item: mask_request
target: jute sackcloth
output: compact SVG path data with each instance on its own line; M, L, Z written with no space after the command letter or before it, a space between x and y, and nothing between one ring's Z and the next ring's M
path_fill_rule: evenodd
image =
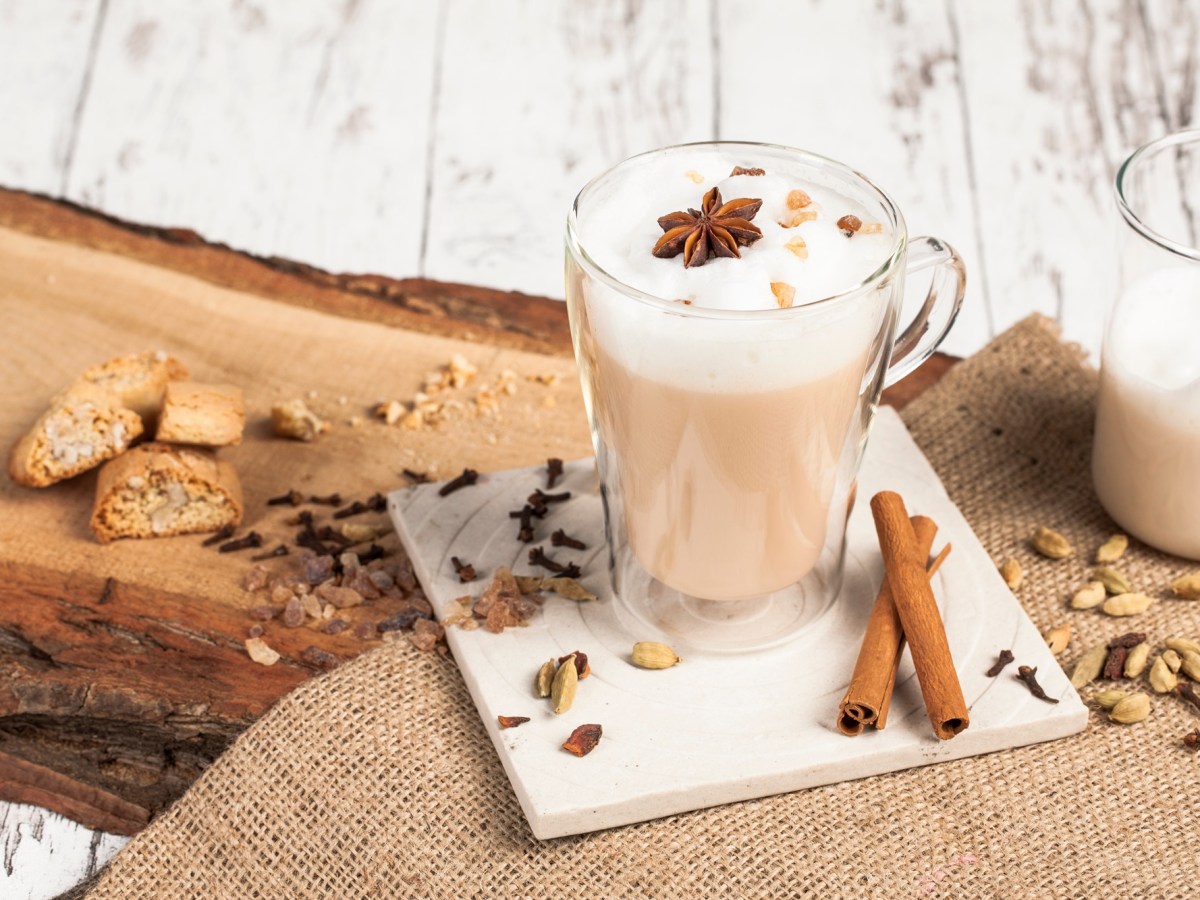
M1180 741L1200 718L1177 697L1154 695L1152 716L1140 724L1120 727L1096 712L1086 732L1068 740L692 813L591 835L540 842L533 840L454 663L393 643L307 684L275 705L174 805L117 856L89 898L223 897L526 897L530 898L827 897L1193 897L1200 874L1200 758ZM1096 377L1043 319L1029 319L959 366L904 413L909 427L994 558L1017 557L1028 574L1019 596L1039 628L1070 621L1074 634L1063 661L1070 667L1086 647L1129 630L1146 631L1157 650L1170 634L1200 635L1200 602L1167 599L1165 585L1190 565L1135 544L1120 565L1136 587L1160 598L1151 611L1132 620L1067 609L1066 598L1084 581L1093 550L1116 529L1093 497L1088 471ZM1040 523L1060 530L1075 544L1076 556L1058 563L1037 558L1027 537Z

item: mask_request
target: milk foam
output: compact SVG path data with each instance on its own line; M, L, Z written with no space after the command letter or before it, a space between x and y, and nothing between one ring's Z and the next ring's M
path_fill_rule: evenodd
M862 203L814 180L811 171L789 173L773 169L769 160L765 176L728 176L734 165L754 166L756 162L698 150L649 159L608 184L581 209L579 228L582 243L597 264L623 283L666 300L689 300L698 307L733 310L777 309L770 282L785 282L795 287L795 306L854 288L879 268L888 257L894 239L883 220ZM654 257L650 251L663 233L656 219L672 211L700 208L703 195L716 186L725 202L738 198L762 198L762 207L753 220L764 235L750 247L740 248L742 259L710 258L704 266L684 268L681 256L668 260ZM786 205L789 190L803 189L814 201L803 209L817 212L817 218L790 229L782 226L795 212ZM885 228L879 234L858 234L848 240L835 223L847 213ZM801 259L784 245L799 236L808 247L808 259Z
M1174 395L1166 401L1172 405L1171 416L1178 418L1177 404L1187 407L1200 428L1200 354L1196 350L1196 335L1200 333L1200 268L1193 266L1165 269L1153 272L1132 283L1117 302L1104 351L1104 365L1114 367L1123 378L1132 379L1137 387Z
M666 301L692 301L667 310L637 301L600 281L584 276L578 288L585 296L590 329L607 354L637 375L702 391L750 391L778 389L825 377L871 355L872 344L883 332L895 285L890 276L874 289L836 302L804 309L805 305L856 288L888 261L895 239L877 201L864 189L860 198L848 196L848 186L817 165L772 156L759 160L711 148L681 148L637 160L590 188L580 200L577 229L580 242L593 261L619 282ZM703 266L684 268L682 257L659 259L650 252L663 233L656 219L674 210L699 209L706 191L718 186L724 201L748 196L764 201L753 221L764 233L752 246L740 248L742 259L710 258ZM797 212L788 208L787 196L795 188L809 194L817 218L788 229L779 224ZM884 229L847 238L835 222L847 213ZM796 290L792 311L781 315L770 283L785 282ZM806 242L809 256L803 260L784 245L798 236ZM765 176L728 175L736 165L766 168ZM734 314L708 316L708 309Z

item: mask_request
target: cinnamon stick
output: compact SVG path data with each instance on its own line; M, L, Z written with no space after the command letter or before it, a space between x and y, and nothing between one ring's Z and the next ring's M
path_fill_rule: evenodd
M945 741L953 737L969 726L969 715L954 665L944 627L926 571L925 561L903 500L897 493L885 491L874 496L871 501L888 583L912 656L928 715L937 737Z
M895 607L890 587L885 576L881 585L869 619L864 637L847 692L840 705L837 726L842 733L852 737L860 733L865 726L875 724L880 716L885 716L904 644L903 628ZM936 524L928 517L916 516L911 522L921 554L928 557L937 529Z

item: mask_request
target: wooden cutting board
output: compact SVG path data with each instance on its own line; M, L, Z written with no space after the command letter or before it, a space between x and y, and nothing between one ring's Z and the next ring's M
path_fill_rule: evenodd
M232 382L245 390L248 418L245 442L221 452L239 469L245 495L245 528L261 531L270 546L293 538L295 508L266 506L267 499L291 490L359 499L406 483L403 468L448 478L467 466L487 471L589 454L590 444L561 302L464 286L327 273L286 261L257 259L209 244L188 232L128 226L64 204L0 189L0 371L6 389L0 399L0 444L6 450L45 408L47 399L89 366L117 354L163 349L182 359L196 380ZM0 799L37 803L109 832L133 833L188 786L236 735L287 691L318 672L300 658L311 645L347 659L379 643L268 622L265 638L284 658L269 669L248 660L243 644L257 598L240 587L250 553L219 555L194 536L98 545L86 528L96 479L94 472L44 490L0 485ZM442 427L407 430L371 417L377 401L412 399L427 374L445 366L453 354L464 354L480 371L472 383L451 395L464 405ZM272 401L303 396L333 427L313 445L272 438L266 420ZM474 396L508 370L518 386L491 415L475 413ZM937 378L949 363L943 359L900 386L892 401L901 402ZM388 604L348 611L354 621L385 618ZM330 508L315 506L319 524L329 521ZM374 512L354 521L383 522Z

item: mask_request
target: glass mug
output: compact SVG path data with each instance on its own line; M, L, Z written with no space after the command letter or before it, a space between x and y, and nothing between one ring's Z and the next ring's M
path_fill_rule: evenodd
M1200 248L1200 129L1166 136L1135 151L1119 169L1114 183L1119 213L1117 299L1109 313L1101 355L1101 372L1093 455L1093 480L1100 502L1121 527L1148 544L1179 556L1200 560Z
M594 179L580 191L567 218L566 293L572 338L595 450L617 613L634 630L653 629L686 647L716 650L750 650L778 644L796 635L832 603L841 585L846 528L862 454L881 391L926 360L951 327L962 302L966 272L954 249L933 238L908 239L903 218L891 200L864 176L837 162L800 150L764 144L721 142L670 147L633 157ZM640 291L609 274L588 254L589 224L604 219L604 203L621 179L646 176L645 167L686 170L699 154L728 167L739 164L794 174L800 182L825 186L862 204L892 235L891 247L864 281L826 298L785 309L726 310L687 305ZM932 269L930 292L913 322L896 338L905 275Z

